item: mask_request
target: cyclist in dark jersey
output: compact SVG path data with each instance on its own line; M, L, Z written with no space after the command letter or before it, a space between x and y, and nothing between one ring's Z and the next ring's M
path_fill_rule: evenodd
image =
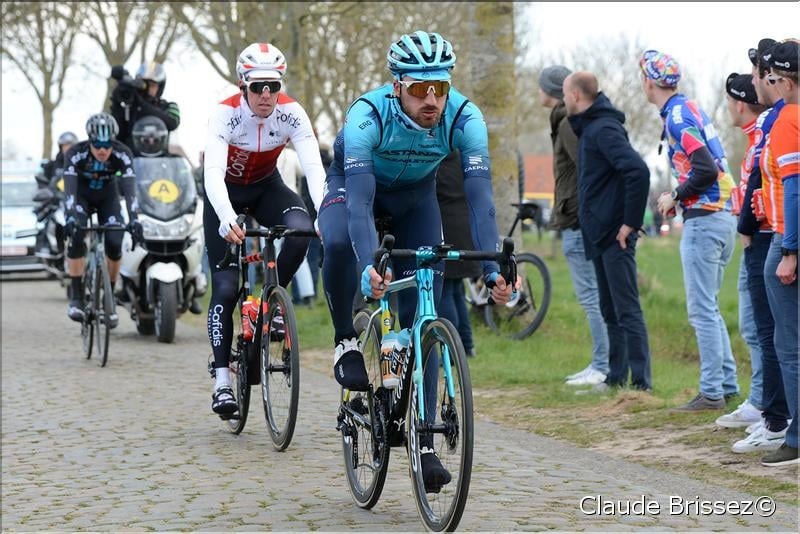
M359 281L363 294L377 298L383 295L382 283L392 280L391 271L382 281L372 264L372 255L378 244L374 221L374 214L392 216L391 231L400 249L442 244L442 227L434 180L438 165L452 150L459 149L475 250L497 251L499 242L492 192L487 131L480 110L464 96L450 86L451 72L456 60L452 45L439 34L418 31L391 44L387 57L394 82L360 96L348 110L344 126L335 140L334 160L327 174L324 198L318 215L324 250L323 280L335 329L334 376L341 385L352 390L367 390L369 380L351 316L351 308ZM423 454L422 466L427 489L439 487L450 482L450 475L424 440L432 441L431 435L420 438L429 454ZM484 277L496 302L506 303L513 289L505 283L495 262L482 262ZM412 326L417 295L412 289L399 292L399 317L402 328ZM394 270L401 278L413 274L417 267L413 261L394 261ZM436 403L435 377L425 377L426 399ZM436 300L441 293L443 267L439 265L434 267Z
M100 225L123 225L117 181L121 187L126 203L131 229L136 240L142 241L142 228L138 220L132 152L125 145L115 140L118 130L117 121L109 113L97 113L87 120L86 129L89 139L74 145L66 154L63 174L66 197L66 213L65 235L71 239L67 251L68 274L71 279L71 298L67 314L73 321L83 321L84 313L80 297L83 293L82 281L85 268L85 251L84 232L79 228L86 226L92 211L97 210ZM123 232L109 232L105 238L106 254L110 279L113 286L118 276L122 251ZM117 326L118 318L116 312L108 317L111 329Z

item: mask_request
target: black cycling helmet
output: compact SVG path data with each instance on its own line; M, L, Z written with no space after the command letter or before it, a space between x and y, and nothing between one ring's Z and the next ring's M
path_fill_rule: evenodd
M58 137L57 144L60 146L68 144L71 145L77 143L78 141L76 134L70 131L68 131L63 133Z
M86 132L90 141L110 141L115 139L118 134L119 130L118 124L115 118L111 114L104 112L92 115L87 121L86 126Z
M164 90L166 82L166 74L162 64L151 61L152 62L141 64L136 73L136 78L147 81L152 81L158 84L158 88L157 97L160 98Z
M169 132L164 122L160 118L153 116L145 116L138 120L134 125L132 131L132 148L137 155L148 157L155 157L167 154Z

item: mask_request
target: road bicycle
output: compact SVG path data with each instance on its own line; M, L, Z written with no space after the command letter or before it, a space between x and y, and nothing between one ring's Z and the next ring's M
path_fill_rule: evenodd
M513 286L516 278L512 239L505 239L502 253L451 250L448 244L414 250L393 249L394 237L387 233L374 257L378 272L383 278L389 259L416 259L417 269L415 275L389 283L378 310L360 309L354 319L370 380L368 391L342 390L337 429L341 432L346 477L354 500L359 507L371 509L379 500L386 478L391 447L405 447L409 458L409 471L418 512L426 527L435 531L452 530L457 527L467 501L472 466L473 446L473 414L471 384L465 351L457 331L450 321L438 316L434 306L433 283L433 266L443 260L497 260L505 277ZM415 288L418 292L416 313L410 336L411 341L404 362L399 366L401 379L397 388L389 390L382 385L381 342L392 329L393 320L389 302L392 294L407 288ZM453 477L449 484L426 490L421 469L422 447L431 447Z
M548 309L551 297L551 281L548 269L543 259L531 252L520 252L516 257L518 276L523 280L515 298L504 305L496 306L488 305L490 290L485 286L481 277L465 280L465 293L467 301L481 312L486 323L495 333L517 339L522 339L531 335L542 324ZM514 203L510 205L517 207L517 214L507 235L511 236L519 223L526 219L535 219L538 205L530 203Z
M248 265L260 263L264 266L265 280L260 292L260 304L251 339L246 340L242 329L235 335L229 364L233 390L239 409L232 414L220 415L230 431L235 434L241 433L245 426L249 410L251 386L260 385L266 422L275 449L282 452L291 442L295 427L299 401L299 384L300 374L298 334L295 315L290 295L279 283L277 273L277 256L274 241L286 237L318 237L314 229L291 229L281 225L265 228L244 229L244 216L240 216L237 222L244 230L246 237L265 238L265 244L260 253L246 254L246 247L231 244L217 268L235 266L241 272L241 283L237 299L238 318L243 318L242 309L248 297L252 296ZM213 366L209 365L209 371L214 376Z
M127 227L109 224L98 226L91 223L87 226L78 228L89 234L89 250L88 263L83 276L83 284L84 292L82 300L84 315L81 325L81 334L83 342L83 348L87 359L91 359L94 345L96 347L101 367L105 367L108 362L110 334L111 327L107 318L116 313L115 302L106 260L105 249L105 233L110 232L128 231Z

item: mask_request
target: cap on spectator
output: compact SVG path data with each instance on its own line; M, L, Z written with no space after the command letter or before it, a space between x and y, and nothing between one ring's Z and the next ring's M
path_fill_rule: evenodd
M678 62L670 55L654 50L647 50L643 54L639 62L640 67L645 76L655 81L659 87L668 88L673 88L677 86L681 76L680 68Z
M768 54L765 54L764 59L770 68L788 72L798 73L798 54L800 54L800 49L798 41L793 39L787 39L771 48Z
M539 78L539 85L544 92L549 95L560 100L564 98L563 89L563 83L566 77L570 75L572 71L566 67L561 65L556 65L543 68Z
M764 38L759 41L757 48L750 48L748 51L748 55L751 62L754 66L758 66L759 57L761 56L775 44L776 44L776 40L769 38Z
M754 104L758 104L758 98L752 80L752 75L748 74L739 74L734 72L729 75L726 81L726 92L734 99L745 103Z

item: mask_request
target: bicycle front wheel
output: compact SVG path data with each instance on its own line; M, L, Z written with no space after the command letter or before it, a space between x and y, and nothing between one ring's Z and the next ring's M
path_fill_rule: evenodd
M91 359L94 342L94 328L93 305L94 299L93 295L94 283L94 269L87 268L83 277L83 295L81 299L81 305L84 312L84 317L81 323L81 333L84 353L87 359Z
M517 273L522 282L516 298L504 305L488 305L484 307L485 320L488 326L498 334L516 339L522 339L531 335L540 326L544 319L551 299L551 282L549 272L543 260L534 254L528 253L523 253L516 256L517 266Z
M238 410L232 414L221 417L223 418L229 431L234 434L240 434L244 428L247 421L249 411L250 395L250 386L248 380L248 373L257 371L248 367L247 350L252 350L252 345L241 343L241 335L236 332L234 333L235 345L231 351L229 362L229 368L231 380L231 386L237 401Z
M356 504L361 508L370 509L378 502L384 486L387 473L390 449L387 437L387 427L385 405L380 399L389 392L381 388L380 351L381 328L379 316L372 317L369 309L358 311L354 319L354 327L361 343L364 358L370 381L377 393L371 396L368 392L344 391L339 416L339 429L342 434L342 445L346 475L350 490Z
M105 367L108 359L110 330L109 321L108 319L113 311L114 307L113 297L108 270L105 261L101 260L98 265L95 274L94 303L96 340L98 355L101 359L101 367Z
M439 318L427 324L421 336L423 363L425 419L420 418L419 401L419 386L412 382L407 421L409 465L415 499L420 516L427 527L434 531L455 530L461 518L468 497L473 455L473 409L470 377L464 350L457 331L449 321ZM423 455L432 453L437 456L442 465L450 474L451 480L447 483L426 488L422 469ZM431 396L435 384L435 396Z
M291 442L295 428L299 401L299 383L300 373L298 337L295 316L291 299L285 290L278 286L273 289L266 300L267 304L263 312L260 363L262 398L267 426L275 449L282 452Z

